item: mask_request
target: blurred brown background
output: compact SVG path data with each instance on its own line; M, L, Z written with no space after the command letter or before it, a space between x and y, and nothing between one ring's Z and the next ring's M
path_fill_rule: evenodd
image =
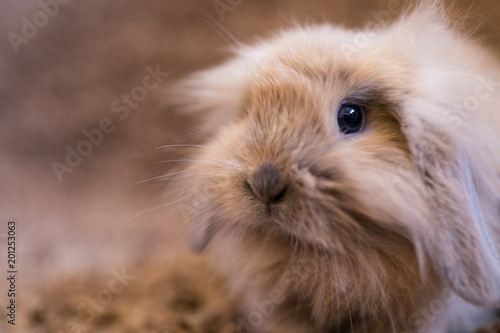
M160 146L193 142L193 121L166 106L165 91L170 83L189 72L215 64L226 58L228 47L238 42L248 43L295 23L331 22L359 29L388 9L390 1L376 0L229 0L203 1L199 0L87 1L65 0L66 4L45 0L54 16L39 14L44 8L35 1L4 1L0 6L0 100L0 250L5 248L6 221L13 218L18 224L18 268L23 284L41 283L63 272L77 272L91 269L108 271L122 262L143 261L166 250L183 246L186 227L175 205L162 195L167 182L149 181L127 188L133 184L168 172L171 163L161 161L178 159L182 154L173 149L154 149ZM475 27L476 35L500 54L500 3L496 0L460 1L452 2L471 27ZM85 137L81 131L96 129L103 118L109 118L115 127L71 173L64 173L60 182L51 165L54 161L65 164L67 145L75 149ZM147 93L147 97L122 120L119 113L113 113L111 103L141 85L149 67L169 73L159 87ZM35 20L39 26L29 39L23 34L23 26ZM0 262L5 262L6 251L1 250ZM13 48L12 39L24 41ZM0 292L6 288L0 283ZM401 0L399 8L406 2Z

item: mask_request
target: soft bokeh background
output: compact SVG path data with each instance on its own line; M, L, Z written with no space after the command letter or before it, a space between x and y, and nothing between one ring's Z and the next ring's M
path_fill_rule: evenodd
M16 54L7 37L10 32L21 35L24 16L30 20L42 7L35 1L6 0L0 4L0 87L0 272L6 269L6 224L9 219L17 221L19 286L20 293L28 293L31 285L45 285L64 274L86 275L89 271L108 272L117 267L130 267L184 246L187 226L183 223L175 202L163 196L166 181L150 181L133 184L166 173L174 162L164 162L182 157L178 149L154 149L169 144L184 144L199 140L193 133L196 126L191 119L166 106L165 91L170 83L190 72L219 62L226 58L228 47L238 42L247 43L295 23L331 22L360 29L393 1L371 0L250 0L190 1L172 0L70 1L59 9L27 44L20 44ZM453 1L477 36L500 54L500 3L496 0L461 1ZM115 127L81 164L59 182L51 166L54 161L64 163L67 145L73 148L84 138L82 131L97 128L102 118L111 118ZM122 121L111 110L111 102L142 84L148 66L169 73L168 77ZM219 15L215 6L225 3L230 9ZM4 294L7 287L2 277L0 295ZM21 306L20 320L27 315ZM0 304L4 304L6 297L0 296Z

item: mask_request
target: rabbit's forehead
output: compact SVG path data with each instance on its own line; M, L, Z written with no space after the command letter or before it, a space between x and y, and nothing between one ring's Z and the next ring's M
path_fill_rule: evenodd
M253 106L260 106L259 110L264 110L268 107L289 108L311 108L321 110L334 107L344 100L355 101L372 106L394 106L402 104L406 95L411 94L414 72L398 58L388 56L382 52L375 52L348 57L340 54L338 50L325 50L321 53L306 49L285 50L281 53L274 53L264 61L255 66L251 72L250 94L246 101Z

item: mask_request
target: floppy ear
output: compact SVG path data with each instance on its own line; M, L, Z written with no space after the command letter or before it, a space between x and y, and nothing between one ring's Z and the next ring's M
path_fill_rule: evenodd
M404 116L402 124L412 155L419 169L428 203L429 220L423 229L415 231L430 259L443 279L455 292L468 301L479 305L500 306L500 259L494 242L491 238L480 207L477 190L478 184L472 168L470 158L463 147L459 147L450 134L440 129L426 116L414 114Z

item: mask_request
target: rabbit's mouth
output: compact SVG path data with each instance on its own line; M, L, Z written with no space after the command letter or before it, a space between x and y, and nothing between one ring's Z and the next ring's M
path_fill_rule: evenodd
M329 177L317 174L314 169L299 166L295 164L285 167L275 162L267 161L253 168L244 182L242 200L246 205L247 218L264 227L277 227L282 231L306 242L318 243L319 239L322 247L337 242L327 238L330 234L341 235L342 219L347 213L343 211L340 202L347 195L341 192L342 185L338 182L337 177Z

